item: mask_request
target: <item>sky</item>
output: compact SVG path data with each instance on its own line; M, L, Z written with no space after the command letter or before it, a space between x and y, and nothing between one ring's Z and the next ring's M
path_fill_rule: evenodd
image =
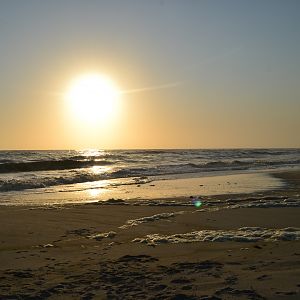
M252 0L225 1L183 0L118 0L101 1L91 0L54 0L50 1L18 0L0 0L0 149L75 149L98 148L104 149L221 148L300 147L300 33L300 1ZM92 124L75 116L70 103L65 98L71 82L80 75L90 73L103 74L111 79L120 91L117 110L103 122Z

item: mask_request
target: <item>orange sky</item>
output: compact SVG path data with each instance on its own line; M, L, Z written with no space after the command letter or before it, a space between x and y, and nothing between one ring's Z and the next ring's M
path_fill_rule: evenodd
M150 148L211 148L300 147L299 129L300 125L299 111L300 47L299 33L300 22L296 12L300 10L299 2L254 1L242 5L235 1L226 1L226 5L207 1L120 1L104 2L100 1L24 2L7 1L0 3L0 100L0 149L64 149L99 148L109 149ZM106 123L93 125L74 115L71 105L66 103L65 96L71 81L78 76L90 72L104 74L110 77L121 90L118 112L107 117Z

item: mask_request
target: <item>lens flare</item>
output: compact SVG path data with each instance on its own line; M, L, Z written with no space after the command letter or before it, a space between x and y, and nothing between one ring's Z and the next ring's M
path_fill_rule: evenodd
M203 203L202 202L199 197L194 197L192 201L194 206L198 208L202 206Z

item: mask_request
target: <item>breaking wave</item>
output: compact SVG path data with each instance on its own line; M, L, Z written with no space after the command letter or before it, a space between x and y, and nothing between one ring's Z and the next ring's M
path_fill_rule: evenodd
M71 176L65 176L43 177L38 178L34 177L30 178L23 179L25 178L12 178L4 180L0 180L0 192L15 191L19 191L27 189L33 189L44 188L54 186L71 184L89 182L107 179L105 175L98 175L86 173L87 174L78 174Z
M300 149L225 149L223 150L121 150L105 151L101 150L87 151L0 151L0 191L15 191L27 189L43 188L58 185L73 184L107 179L184 174L192 173L205 174L209 172L270 169L285 167L300 167ZM105 173L97 174L90 169L94 167L106 168Z
M109 165L113 163L106 160L99 161L95 160L82 160L64 159L66 160L50 161L44 161L22 162L16 162L18 163L8 162L0 164L0 173L4 173L27 172L38 171L55 170L74 169L90 167L91 166L100 166Z

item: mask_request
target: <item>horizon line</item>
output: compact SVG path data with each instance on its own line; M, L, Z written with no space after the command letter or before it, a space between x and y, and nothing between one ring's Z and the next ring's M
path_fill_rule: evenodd
M154 150L152 151L159 150L167 150L165 151L172 150L244 150L265 149L300 149L300 147L206 147L200 148L196 147L186 148L96 148L90 147L92 148L71 149L71 148L49 149L35 149L31 148L25 149L18 148L14 149L0 149L1 153L3 151L84 151L88 150L109 151L129 151L127 150L133 151Z

